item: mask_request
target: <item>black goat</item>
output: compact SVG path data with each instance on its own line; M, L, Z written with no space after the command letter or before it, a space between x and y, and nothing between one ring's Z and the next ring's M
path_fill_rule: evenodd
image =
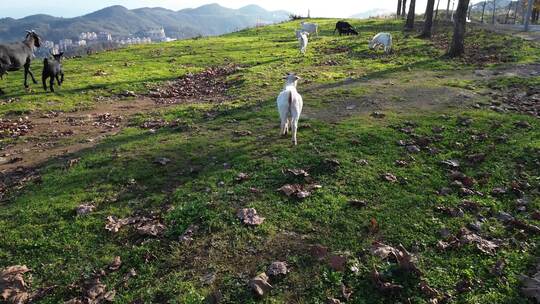
M34 52L35 48L39 48L41 45L41 38L33 31L27 31L25 41L6 44L0 44L0 76L6 75L8 71L17 71L24 67L24 84L25 88L28 88L27 77L30 75L34 84L38 84L34 76L30 69L31 62L34 56ZM0 95L4 94L3 90L0 88Z
M353 28L351 24L345 21L338 21L335 28L334 33L335 35L336 29L339 33L341 37L342 34L349 35L358 35L358 32Z
M62 52L58 54L52 54L53 58L49 59L47 58L44 59L44 65L43 69L42 76L43 87L46 92L47 90L47 86L46 82L47 78L50 78L50 88L51 92L54 92L54 80L56 79L58 86L61 86L64 81L64 74L61 62L62 57L64 53Z

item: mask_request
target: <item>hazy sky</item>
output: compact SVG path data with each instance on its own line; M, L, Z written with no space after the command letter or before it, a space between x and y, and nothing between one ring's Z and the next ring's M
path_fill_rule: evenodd
M13 2L9 0L2 0L4 3L0 11L0 17L9 17L20 18L29 15L41 13L64 17L72 17L82 15L112 5L122 5L129 8L150 7L154 7L158 6L176 10L189 7L195 7L210 3L218 3L224 6L234 8L238 8L245 5L255 3L267 9L275 10L282 9L296 13L306 14L308 8L311 9L312 16L329 17L347 17L354 14L376 8L381 8L394 10L397 3L397 0L336 0L332 1L316 0L206 0L121 0L114 1L100 0L25 0ZM417 0L417 12L424 12L427 0ZM440 6L446 8L447 0L440 0Z

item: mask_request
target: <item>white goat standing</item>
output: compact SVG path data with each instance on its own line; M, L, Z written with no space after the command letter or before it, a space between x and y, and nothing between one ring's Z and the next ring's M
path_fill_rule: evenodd
M308 43L308 39L309 33L301 31L297 31L297 33L296 34L300 44L300 50L302 54L305 54L307 50Z
M374 36L372 40L369 43L369 48L372 49L376 48L378 46L383 46L386 54L390 53L392 49L392 35L389 33L378 33L378 34Z
M279 95L277 99L277 104L281 122L281 130L280 134L283 136L289 133L289 126L292 130L292 141L294 145L297 145L297 135L298 123L303 107L303 100L301 96L297 91L297 83L300 78L294 74L289 74L283 78L287 81L286 82L284 89Z

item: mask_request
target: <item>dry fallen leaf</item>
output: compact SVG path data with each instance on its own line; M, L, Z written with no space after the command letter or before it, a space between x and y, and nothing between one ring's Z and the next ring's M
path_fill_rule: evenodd
M257 213L256 209L252 208L245 208L238 211L237 216L244 224L249 225L255 226L260 225L264 222L265 218L259 216Z
M140 235L148 236L152 236L156 237L157 236L162 235L166 228L163 224L156 220L152 221L142 223L136 227L137 231Z
M380 257L381 259L385 259L389 257L389 256L397 250L393 247L389 246L379 242L373 242L372 247L370 251L373 255Z
M397 261L400 268L404 270L415 274L422 277L422 273L416 264L416 257L411 254L400 244L396 249L398 249L390 253L393 255Z
M396 176L390 173L385 173L381 175L381 178L386 181L393 183L397 182L398 180Z
M0 299L8 303L18 304L19 303L25 303L29 298L28 290L28 286L24 279L24 274L30 271L25 265L18 265L12 266L6 268L0 272Z
M97 207L91 204L82 204L78 206L76 210L77 215L82 216L87 215L93 212L96 208Z
M374 268L371 274L371 277L373 282L378 290L386 294L390 294L399 293L403 288L403 286L396 284L388 282L385 282L380 274L377 270L378 269Z
M122 265L122 261L120 256L116 256L109 266L108 267L109 271L113 272L119 270Z
M268 276L264 273L261 273L249 281L249 285L253 291L257 296L262 297L266 295L273 287L272 286L268 281L269 280Z
M274 276L285 275L288 273L287 264L288 263L284 262L276 261L278 262L273 262L268 268L266 272L267 275L271 277Z
M298 177L309 177L309 173L306 170L302 169L284 169L283 172L285 174L289 174Z
M240 173L236 176L235 180L238 182L242 182L247 180L251 177L248 174L244 173Z

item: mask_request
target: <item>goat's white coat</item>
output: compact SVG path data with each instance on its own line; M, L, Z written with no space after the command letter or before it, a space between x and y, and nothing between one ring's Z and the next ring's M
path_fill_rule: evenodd
M305 32L301 32L296 34L300 44L300 52L303 54L305 54L307 49L308 43L308 37L309 33Z
M297 145L297 135L298 123L303 107L303 101L302 97L298 92L296 88L298 79L301 79L295 75L290 74L286 78L286 83L283 91L281 91L277 99L277 106L281 121L281 135L286 135L289 131L289 126L292 130L292 141L294 145Z
M374 36L372 40L369 43L369 49L373 49L381 44L384 48L385 53L389 53L392 49L392 35L389 33L378 33L378 34Z
M318 24L305 22L301 22L301 29L302 31L310 33L312 35L314 34L318 36Z

